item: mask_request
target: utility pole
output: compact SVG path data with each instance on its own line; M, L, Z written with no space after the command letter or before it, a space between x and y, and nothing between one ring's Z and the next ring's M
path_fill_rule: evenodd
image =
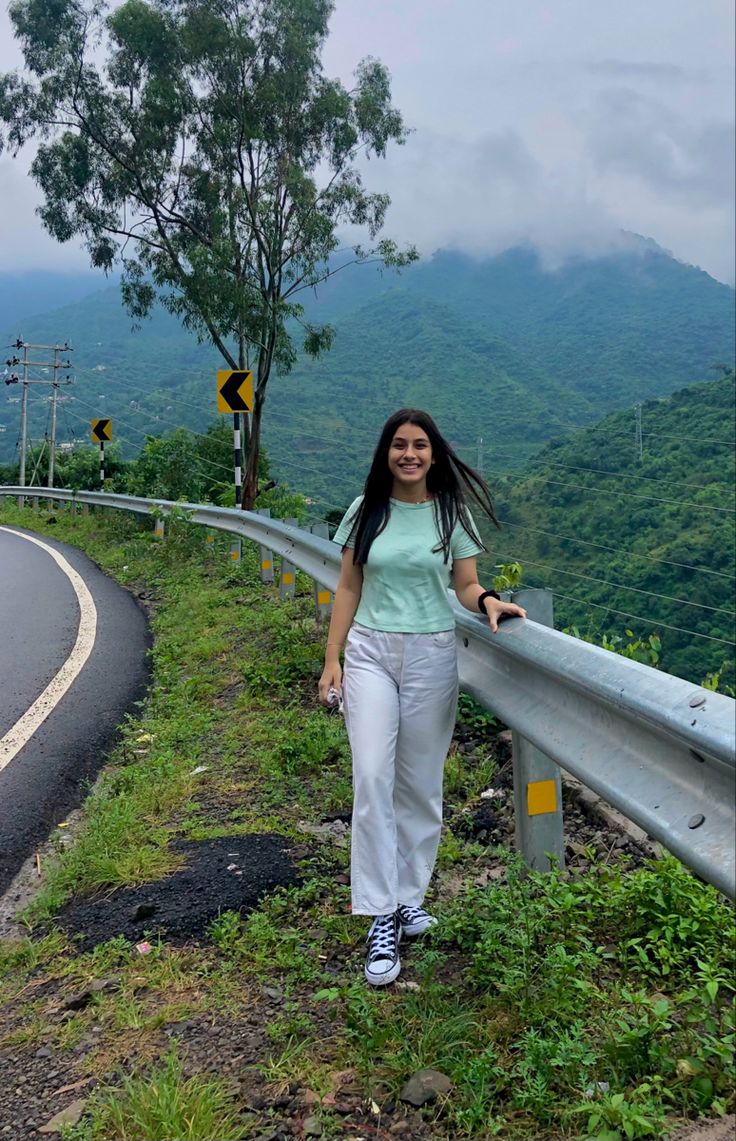
M24 344L23 373L23 382L21 406L21 430L19 483L21 487L25 486L26 468L27 430L28 381L28 346ZM20 496L19 505L24 507L24 499ZM21 347L18 342L17 347Z
M28 389L31 384L51 385L52 391L51 434L49 456L48 487L53 487L56 438L58 388L62 384L67 385L72 383L68 376L63 382L59 378L59 370L71 368L71 361L61 362L60 353L72 351L67 343L60 345L31 344L18 338L13 348L24 350L22 362L17 356L7 359L6 364L11 367L21 364L23 368L21 410L19 479L19 486L26 487L26 471L28 438L27 421ZM28 372L31 367L45 369L52 368L53 380L31 379ZM53 360L46 359L32 360L29 356L29 350L53 351ZM19 377L12 372L6 379L6 384L19 383ZM19 505L23 507L24 501L22 495L19 499Z
M56 446L57 409L58 390L59 386L59 369L70 367L70 362L60 362L60 353L63 351L67 352L71 351L66 342L63 347L55 345L53 349L54 358L53 365L52 398L51 431L47 487L54 488L54 473Z
M635 413L635 445L640 463L643 459L642 421L641 418L641 402L634 405Z

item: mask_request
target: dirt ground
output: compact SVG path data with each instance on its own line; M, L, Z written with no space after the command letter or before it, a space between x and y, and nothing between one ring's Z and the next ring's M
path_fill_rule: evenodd
M736 1117L732 1114L721 1119L713 1120L704 1120L689 1126L685 1129L671 1136L667 1141L733 1141L736 1136Z

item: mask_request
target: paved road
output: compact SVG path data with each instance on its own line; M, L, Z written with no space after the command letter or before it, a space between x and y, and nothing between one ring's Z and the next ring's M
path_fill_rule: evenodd
M143 696L148 679L147 652L150 638L144 613L130 594L104 575L83 553L47 537L0 526L0 891L4 890L24 860L70 810L81 802L101 765L126 712Z

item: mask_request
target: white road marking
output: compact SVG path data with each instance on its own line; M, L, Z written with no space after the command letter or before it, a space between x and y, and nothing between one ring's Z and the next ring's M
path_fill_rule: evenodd
M63 556L50 546L40 540L9 527L0 527L0 531L4 531L35 544L49 554L69 580L76 595L80 612L79 625L75 644L65 662L46 688L28 709L0 740L0 772L4 769L24 746L65 695L84 667L94 647L97 624L97 611L91 594L84 581Z

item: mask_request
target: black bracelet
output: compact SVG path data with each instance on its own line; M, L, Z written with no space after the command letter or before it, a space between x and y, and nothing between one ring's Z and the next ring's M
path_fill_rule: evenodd
M487 617L487 611L484 604L486 598L491 597L496 600L501 601L500 595L495 591L491 590L486 590L477 598L478 608L483 615Z

